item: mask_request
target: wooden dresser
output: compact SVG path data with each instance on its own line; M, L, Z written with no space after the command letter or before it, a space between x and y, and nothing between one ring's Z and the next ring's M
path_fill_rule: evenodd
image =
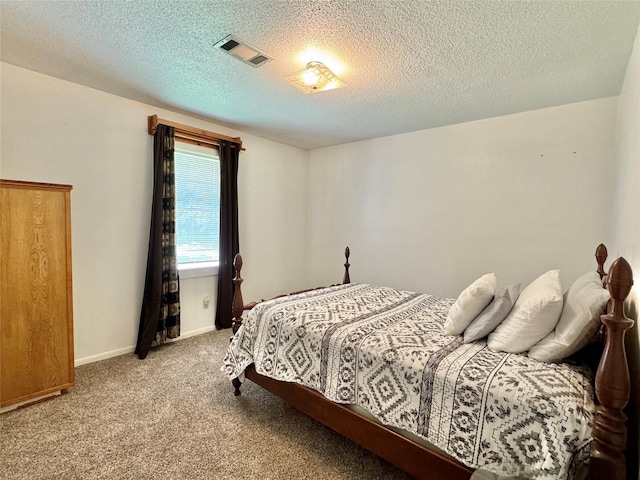
M71 186L6 180L0 180L0 385L0 407L3 411L53 395L72 387L75 382L74 373L70 201Z

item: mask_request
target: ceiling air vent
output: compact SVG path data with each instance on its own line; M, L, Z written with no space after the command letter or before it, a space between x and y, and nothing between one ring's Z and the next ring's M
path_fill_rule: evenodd
M213 46L222 50L240 60L254 67L258 67L263 65L273 59L270 56L232 35L228 35Z

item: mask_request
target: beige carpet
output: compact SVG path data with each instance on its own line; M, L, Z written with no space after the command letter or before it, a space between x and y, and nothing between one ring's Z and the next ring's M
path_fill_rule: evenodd
M0 479L134 479L138 480L153 479L405 479L410 478L387 463L284 404L281 400L249 382L244 385L242 396L234 397L230 381L218 370L230 335L228 329L182 340L154 349L143 362L133 355L127 355L76 368L76 387L65 395L0 416Z

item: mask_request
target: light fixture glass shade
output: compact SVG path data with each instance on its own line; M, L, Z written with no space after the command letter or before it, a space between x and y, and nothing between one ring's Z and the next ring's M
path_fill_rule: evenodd
M308 62L306 70L284 78L305 93L315 93L338 88L346 86L346 83L337 77L330 69L320 62Z

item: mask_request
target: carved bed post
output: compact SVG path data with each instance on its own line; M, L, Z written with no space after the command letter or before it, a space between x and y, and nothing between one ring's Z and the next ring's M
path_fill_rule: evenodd
M243 281L241 277L242 257L238 252L234 258L233 264L235 269L235 276L233 280L235 286L232 304L232 339L242 324L242 316L244 308L243 300L241 290L241 285ZM234 388L234 395L236 396L240 395L240 391L241 381L237 378L235 378L231 381Z
M243 281L241 277L241 270L243 263L241 254L238 253L234 258L235 277L232 279L235 286L232 304L232 331L234 336L242 324L242 316L244 307L241 289L241 285Z
M349 268L350 266L349 262L350 250L348 246L345 249L345 260L346 260L344 265L345 269L345 272L343 278L343 284L349 284L350 282Z
M624 301L629 293L633 284L632 269L622 256L611 265L608 277L608 288L611 295L612 303L609 313L600 317L607 330L605 348L597 371L595 385L598 404L594 418L593 439L591 446L591 457L587 479L625 480L626 475L624 451L626 447L626 416L623 411L629 400L630 394L630 379L624 341L625 333L635 323L624 315Z
M604 269L604 264L608 256L607 247L603 244L601 244L597 247L595 256L597 261L598 267L597 272L602 280L605 277L606 273Z

